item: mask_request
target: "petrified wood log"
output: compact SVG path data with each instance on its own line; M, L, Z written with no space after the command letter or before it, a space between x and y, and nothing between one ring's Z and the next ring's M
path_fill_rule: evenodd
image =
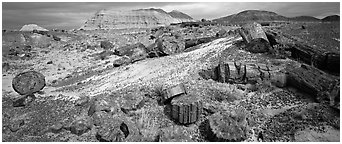
M292 86L307 93L312 95L316 98L317 94L321 92L329 91L329 85L336 82L334 81L340 78L327 74L324 72L314 67L304 64L302 64L301 67L297 67L295 68L291 66L290 66L286 68L288 75L287 79L288 85Z
M183 95L179 97L172 99L171 104L171 118L176 122L180 124L190 124L195 122L199 119L202 112L202 103L200 99L197 96L190 94L186 95Z
M14 77L12 81L12 86L15 91L21 95L27 95L32 94L41 90L45 87L46 83L45 82L45 76L42 74L38 72L34 71L29 71L18 74Z

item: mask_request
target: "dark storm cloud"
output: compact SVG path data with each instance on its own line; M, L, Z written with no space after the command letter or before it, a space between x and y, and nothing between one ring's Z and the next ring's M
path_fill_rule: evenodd
M125 3L121 2L110 2L112 3L104 2L97 3L91 2L86 3L66 2L51 2L47 3L39 2L29 2L25 3L21 2L4 2L2 5L2 17L3 15L2 23L4 29L20 29L21 26L25 24L34 23L49 29L54 28L61 28L65 29L78 28L97 11L103 9L128 9L151 8L151 7L164 9L165 11L178 10L183 12L191 16L196 19L206 18L207 19L212 19L221 17L236 13L245 10L251 9L272 11L282 15L290 17L304 15L322 18L328 15L337 14L339 15L340 4L337 2L330 2L320 3L316 2L306 3L296 3L292 2L288 3L242 2L221 2L203 3L199 2L197 3L193 2L187 3L182 2L177 3L165 2L129 2Z

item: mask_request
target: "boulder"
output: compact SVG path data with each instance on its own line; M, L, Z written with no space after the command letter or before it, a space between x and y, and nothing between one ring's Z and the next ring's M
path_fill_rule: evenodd
M139 42L140 43L138 43L131 45L120 47L116 49L114 53L117 55L122 56L126 56L130 57L132 63L133 62L138 61L147 58L147 55L146 48L143 44Z
M92 122L90 118L91 117L87 117L80 119L73 122L70 127L69 130L70 128L71 133L78 135L78 136L83 134L84 133L88 132L92 127Z
M34 71L29 71L18 74L14 77L12 81L12 86L15 91L21 95L28 95L32 94L41 90L45 87L46 83L45 82L45 76L42 74L38 72Z
M268 42L267 36L266 35L260 24L256 22L252 22L254 23L248 23L242 26L239 32L241 36L244 40L246 43L250 43L253 39L260 38L261 38L267 41Z
M96 138L101 142L122 142L126 141L130 142L134 141L135 142L139 141L140 135L139 130L133 122L127 118L123 117L114 116L109 119L107 119L100 125L98 131L97 129Z
M158 56L162 56L171 55L177 53L183 52L185 48L185 42L183 38L180 35L176 34L164 34L164 35L157 39L156 38L155 44L150 47L149 48L149 52L154 51L156 52Z
M248 124L246 119L246 115L244 111L238 110L234 110L230 112L226 111L224 111L218 112L212 115L203 123L205 128L205 134L206 138L210 141L219 142L236 142L245 140L247 137L248 128Z

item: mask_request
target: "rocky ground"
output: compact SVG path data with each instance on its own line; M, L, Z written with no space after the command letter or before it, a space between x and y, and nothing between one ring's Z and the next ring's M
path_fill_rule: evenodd
M235 33L226 35L205 43L200 44L190 50L165 56L148 58L116 67L113 63L123 57L113 54L106 55L106 50L113 51L120 47L140 42L147 47L156 41L151 36L157 37L158 33L149 29L117 30L116 32L92 31L54 32L49 36L33 33L21 34L3 33L3 48L2 91L2 142L16 141L41 141L74 142L85 141L89 142L108 141L159 141L164 142L179 141L190 141L197 142L214 141L208 136L207 121L219 112L232 111L243 109L239 114L246 119L246 131L240 136L233 136L232 141L236 140L248 142L293 141L297 142L306 141L340 141L340 122L339 109L333 108L325 101L318 101L314 96L302 92L294 87L279 87L270 80L256 80L252 83L222 83L217 80L202 76L213 74L209 72L221 62L229 63L232 76L238 76L236 67L234 67L233 62L246 64L247 76L250 80L258 75L257 67L270 66L273 71L281 71L290 66L299 66L303 64L290 58L278 58L266 53L252 53L246 50L246 45L240 35ZM180 83L184 84L187 93L197 97L203 103L203 110L198 119L195 123L184 125L171 119L167 110L167 105L161 104L162 91ZM35 98L30 101L23 107L13 107L12 100L20 95L12 89L12 80L18 73L34 69L45 76L46 86L42 91L35 93ZM213 37L221 30L234 31L237 27L204 26L195 28L172 26L169 30L185 39ZM114 46L108 49L100 46L103 40L110 41ZM234 133L236 129L228 126L232 130L226 133ZM27 45L31 45L31 49L25 49ZM61 38L56 40L52 35Z

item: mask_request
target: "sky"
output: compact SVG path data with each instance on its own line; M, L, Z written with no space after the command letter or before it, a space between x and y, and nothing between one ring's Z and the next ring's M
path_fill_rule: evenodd
M144 8L160 8L168 12L174 10L182 11L195 19L214 19L234 14L246 10L261 10L272 11L284 16L290 17L306 15L307 16L313 16L317 18L323 18L329 15L340 15L340 2L126 2L65 2L2 2L2 29L14 29L19 30L24 25L33 23L48 29L58 28L59 29L69 29L78 28L82 26L86 20L93 16L98 11L102 9L107 9L128 10Z

